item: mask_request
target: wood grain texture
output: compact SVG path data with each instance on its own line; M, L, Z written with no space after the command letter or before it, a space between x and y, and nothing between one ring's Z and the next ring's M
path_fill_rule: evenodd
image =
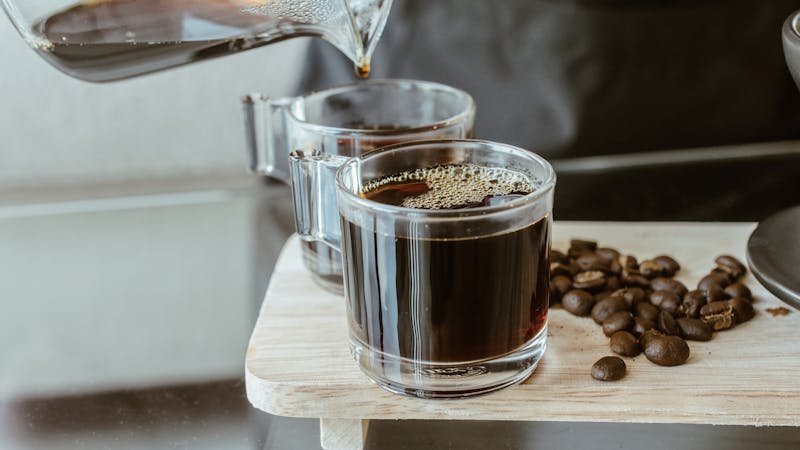
M320 444L323 449L328 450L363 450L369 425L369 420L353 419L328 419L324 418L320 420Z
M684 366L659 368L642 357L625 358L629 373L621 382L605 383L590 378L590 367L598 358L610 354L607 338L591 319L574 317L560 308L552 308L549 317L548 349L535 373L525 383L489 395L461 400L422 400L391 394L372 384L359 370L348 350L344 300L313 285L301 262L297 237L289 239L277 264L249 346L246 359L246 387L249 400L256 407L273 414L286 416L352 419L440 419L523 420L727 424L750 425L800 425L800 345L800 314L796 310L785 316L774 317L763 310L783 305L748 275L745 280L755 295L756 318L733 329L717 333L711 342L690 342L691 356ZM684 267L676 277L691 288L712 268L715 255L728 252L744 260L745 244L755 224L558 222L554 226L553 248L565 250L570 237L597 239L604 246L613 246L644 259L663 253L674 255Z

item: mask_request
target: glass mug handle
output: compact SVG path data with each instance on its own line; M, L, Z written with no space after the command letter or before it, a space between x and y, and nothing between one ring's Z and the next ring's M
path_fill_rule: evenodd
M290 180L288 155L291 150L288 144L288 115L290 106L295 98L287 98L271 99L258 93L245 96L242 99L245 117L246 145L249 157L249 170L255 173L261 174L288 184Z
M336 194L336 174L339 167L347 161L347 157L326 154L316 151L308 152L297 150L289 154L290 175L297 233L304 241L319 241L338 251L341 249L341 233Z

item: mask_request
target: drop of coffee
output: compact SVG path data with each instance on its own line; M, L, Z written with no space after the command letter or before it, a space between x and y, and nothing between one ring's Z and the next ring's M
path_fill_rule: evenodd
M369 76L371 68L369 63L363 63L365 64L355 66L356 75L361 78L366 78Z

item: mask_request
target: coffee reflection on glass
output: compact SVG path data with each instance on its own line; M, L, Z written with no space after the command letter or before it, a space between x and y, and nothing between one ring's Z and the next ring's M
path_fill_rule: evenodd
M268 174L284 181L289 181L288 156L291 151L302 151L342 157L358 156L383 146L415 140L438 138L472 138L475 107L472 98L466 92L438 83L409 80L371 80L309 94L292 99L262 100L257 96L249 96L245 100L249 129L249 141L255 169L262 165ZM305 242L303 246L303 260L316 282L328 290L339 293L343 292L341 256L337 250L321 242ZM318 199L327 211L321 219L332 224L338 223L333 176L319 184ZM254 115L254 108L259 101L266 101L268 112ZM258 130L263 130L264 136L256 136Z
M394 392L426 398L461 397L489 392L524 380L533 372L545 349L547 317L551 215L555 177L550 164L534 154L505 144L470 140L434 140L393 145L345 162L336 174L337 196L342 231L340 244L344 257L344 269L351 347L361 369L379 385ZM312 226L304 237L326 235Z

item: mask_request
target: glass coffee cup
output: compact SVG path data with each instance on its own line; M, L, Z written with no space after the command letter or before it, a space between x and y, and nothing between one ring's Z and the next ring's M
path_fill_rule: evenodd
M350 345L362 371L381 386L393 392L425 398L455 398L485 393L522 381L532 373L546 348L550 235L555 174L549 163L533 153L505 144L472 140L427 140L393 145L342 162L340 156L294 153L292 174L298 226L303 240L323 240L343 253ZM310 199L321 172L330 174L334 167L339 223L332 224L319 218L324 212ZM335 224L342 234L329 232Z
M289 153L296 150L345 157L357 156L383 146L406 141L436 138L468 138L472 136L475 112L475 105L471 96L465 92L442 84L422 81L389 79L364 81L291 98L269 99L259 94L250 95L244 98L246 128L251 170L289 183ZM340 252L321 242L309 241L303 245L303 262L315 281L328 290L342 294L342 269ZM333 172L321 174L316 193L309 199L323 209L319 220L336 225L330 228L330 233L338 233L338 216L335 203Z

